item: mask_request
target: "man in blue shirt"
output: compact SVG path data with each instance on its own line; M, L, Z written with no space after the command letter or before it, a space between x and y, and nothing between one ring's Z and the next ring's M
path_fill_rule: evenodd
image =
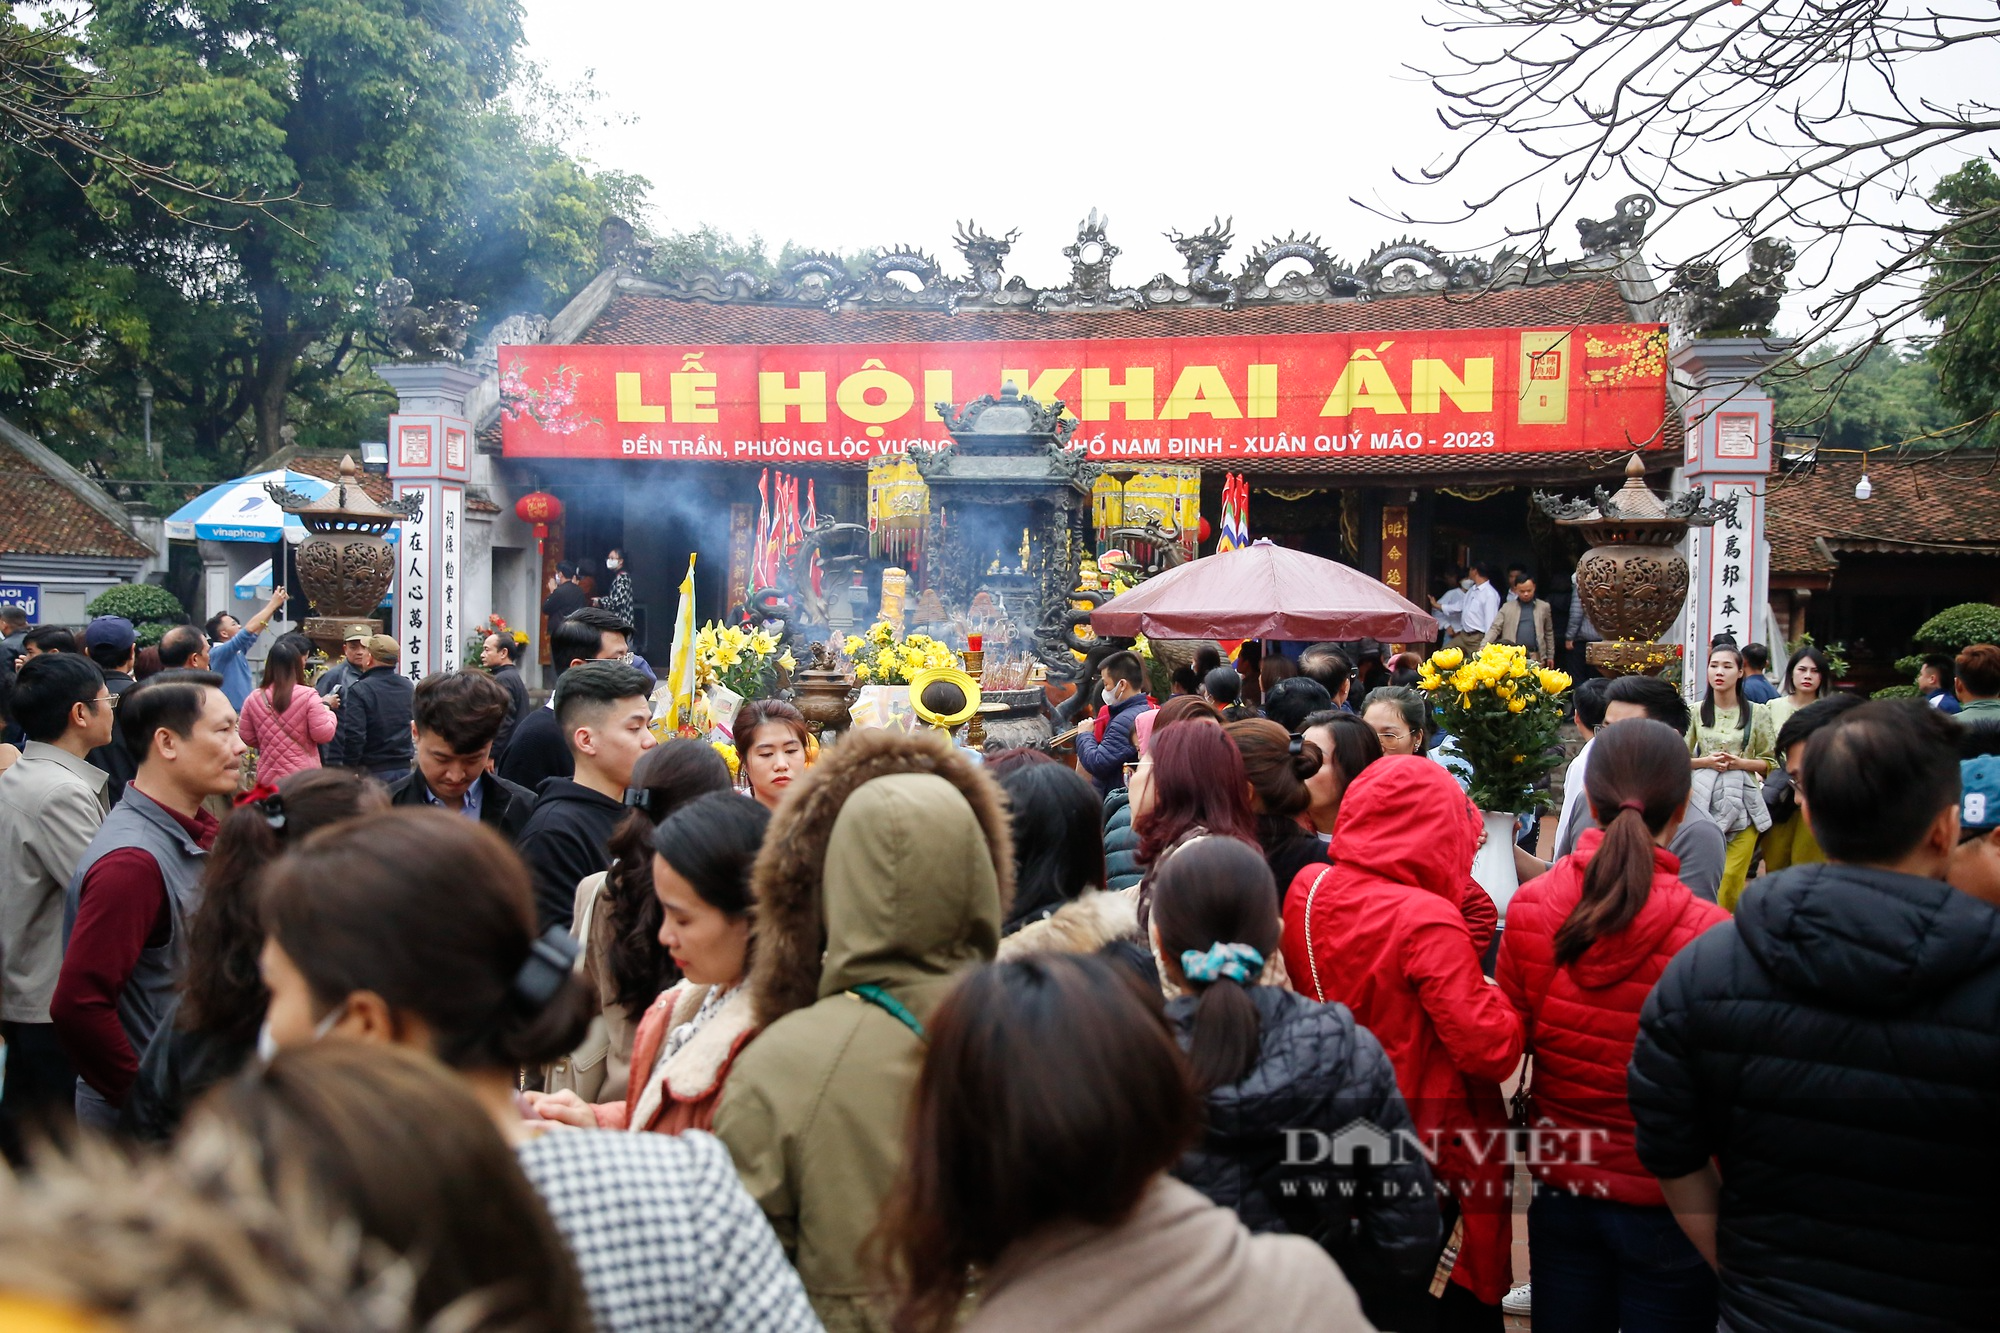
M1753 703L1769 703L1780 696L1780 692L1769 678L1770 654L1766 645L1751 642L1740 650L1744 668L1741 684L1741 695Z
M244 625L228 612L219 612L207 622L206 631L211 645L208 653L209 669L222 676L222 690L234 709L240 711L254 685L246 655L262 631L282 608L289 594L284 586L275 588L269 601Z

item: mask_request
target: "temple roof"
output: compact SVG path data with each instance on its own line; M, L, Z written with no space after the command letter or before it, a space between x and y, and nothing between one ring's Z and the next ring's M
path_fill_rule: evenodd
M0 526L0 551L22 554L102 557L143 561L156 553L111 515L120 511L116 501L6 419L0 417L0 477L5 480L7 522Z
M573 342L612 345L723 343L911 342L1229 336L1459 328L1538 327L1632 322L1636 315L1614 276L1600 273L1579 278L1475 293L1435 293L1379 299L1287 304L1117 310L962 310L955 315L942 310L811 307L676 299L662 285L634 279L619 283L602 311Z
M1867 470L1873 493L1866 500L1855 499L1854 490L1864 471L1864 459L1840 456L1770 478L1766 508L1772 577L1810 580L1831 575L1846 553L1889 553L1919 555L2000 555L2000 456L1953 452L1890 461L1879 457Z

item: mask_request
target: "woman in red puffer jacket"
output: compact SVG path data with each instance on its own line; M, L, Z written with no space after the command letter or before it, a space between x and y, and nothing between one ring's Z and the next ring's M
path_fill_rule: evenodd
M1384 1046L1419 1137L1431 1153L1446 1215L1442 1235L1461 1241L1439 1315L1444 1327L1500 1326L1498 1303L1509 1287L1511 1230L1506 1118L1498 1086L1519 1064L1524 1039L1521 1019L1484 977L1461 903L1475 849L1476 824L1467 801L1447 769L1421 756L1388 756L1366 767L1345 790L1331 846L1333 865L1301 869L1287 893L1282 950L1293 988L1319 1001L1341 1001Z
M1639 718L1599 731L1585 778L1586 795L1600 828L1584 832L1575 851L1515 894L1502 941L1496 979L1525 1024L1532 1058L1530 1085L1535 1131L1528 1138L1528 1165L1537 1182L1528 1220L1534 1274L1533 1313L1538 1333L1614 1333L1619 1329L1714 1329L1717 1316L1716 1279L1666 1207L1659 1184L1637 1159L1627 1093L1627 1070L1645 1001L1673 956L1729 913L1692 895L1678 878L1679 862L1665 847L1680 825L1690 790L1683 738L1663 724Z

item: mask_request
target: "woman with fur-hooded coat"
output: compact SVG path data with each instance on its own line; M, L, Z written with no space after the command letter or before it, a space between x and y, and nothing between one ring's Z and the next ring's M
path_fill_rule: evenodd
M993 959L1014 878L1009 819L998 785L939 737L857 729L828 751L778 808L752 876L757 911L750 988L762 1034L739 1053L727 1077L714 1127L799 1271L814 1308L832 1333L888 1327L872 1303L860 1253L901 1162L901 1139L925 1050L922 1028L964 969Z

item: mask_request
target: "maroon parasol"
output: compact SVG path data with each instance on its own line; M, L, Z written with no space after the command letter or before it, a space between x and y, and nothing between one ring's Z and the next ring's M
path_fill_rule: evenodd
M1247 547L1204 557L1153 577L1092 611L1091 624L1096 634L1174 639L1267 639L1301 641L1372 639L1395 643L1419 643L1436 639L1437 620L1375 579L1342 564L1260 540Z

